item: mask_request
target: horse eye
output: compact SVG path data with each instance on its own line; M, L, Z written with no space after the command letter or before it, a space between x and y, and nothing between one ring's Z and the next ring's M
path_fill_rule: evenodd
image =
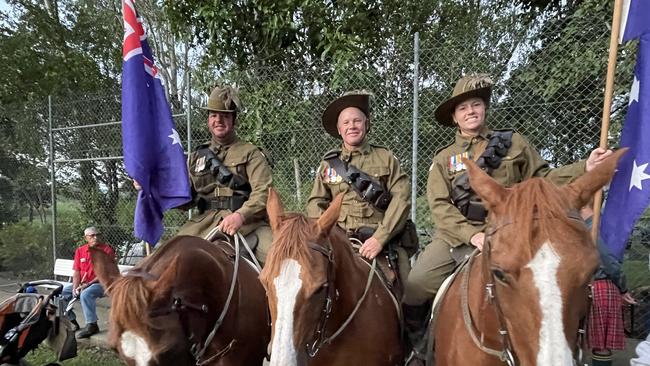
M496 269L492 269L493 276L499 281L503 283L508 283L507 277L504 271L500 270L502 269L494 268Z

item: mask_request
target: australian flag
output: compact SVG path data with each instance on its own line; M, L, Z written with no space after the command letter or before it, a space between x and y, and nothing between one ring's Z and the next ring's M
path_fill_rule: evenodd
M166 98L163 87L144 29L135 9L134 0L122 0L124 23L122 93L122 129L124 161L128 174L142 186L136 205L134 224L135 236L155 246L163 232L162 218L165 210L181 205L191 199L191 193L185 158L179 135L175 129L170 107Z
M631 148L618 163L618 167L611 184L602 218L600 235L612 254L621 259L628 239L636 221L650 204L650 43L650 0L632 0L625 3L625 10L622 21L622 40L626 41L640 37L637 59L627 113L622 130L620 146Z

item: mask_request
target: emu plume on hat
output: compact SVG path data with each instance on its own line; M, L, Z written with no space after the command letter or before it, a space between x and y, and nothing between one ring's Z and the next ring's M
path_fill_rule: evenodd
M369 91L363 89L359 90L348 91L328 105L322 115L322 124L327 133L336 138L341 138L338 132L337 125L339 115L345 108L354 107L359 109L364 113L367 118L370 118L370 100L373 94Z
M442 125L454 127L453 114L456 106L466 100L472 98L477 97L483 99L487 106L490 100L493 83L488 74L471 74L463 77L458 80L453 90L451 97L439 105L435 111L435 118Z

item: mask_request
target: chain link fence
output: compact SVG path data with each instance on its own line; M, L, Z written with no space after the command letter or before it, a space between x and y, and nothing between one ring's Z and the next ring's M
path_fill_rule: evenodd
M344 66L302 61L280 67L252 68L225 73L220 82L238 85L245 108L236 121L239 136L262 147L274 162L274 184L290 210L301 211L305 205L321 158L328 150L338 147L340 142L326 134L321 125L320 117L327 104L345 91L363 89L373 91L370 142L389 147L399 159L403 168L415 181L416 202L414 212L418 228L429 233L433 230L426 195L426 183L429 167L435 152L453 142L455 130L436 124L433 115L435 108L449 96L456 80L464 74L474 72L489 73L496 82L487 119L490 128L513 128L527 137L553 167L586 158L599 141L608 37L607 20L594 21L586 18L571 18L538 27L516 27L504 30L502 36L469 34L465 40L430 36L423 40L404 39L379 60L364 60ZM120 91L102 95L80 95L52 100L48 106L33 110L33 118L43 124L52 123L51 146L54 153L56 244L31 262L27 257L22 268L41 268L40 272L49 273L54 257L71 258L86 226L97 225L121 256L126 256L138 240L132 236L133 213L137 194L126 174L121 157ZM641 301L627 325L634 336L644 336L650 327L650 274L648 268L650 221L646 215L639 223L631 239L625 265L630 289ZM187 147L192 148L210 139L206 124L208 114L198 108L205 98L196 90L175 113L176 128ZM611 145L615 147L626 108L634 49L620 61L610 135ZM187 212L171 211L165 214L165 238L169 238L187 218ZM584 65L594 59L588 55L601 55L593 65ZM569 26L581 32L562 34ZM574 70L570 65L583 65Z

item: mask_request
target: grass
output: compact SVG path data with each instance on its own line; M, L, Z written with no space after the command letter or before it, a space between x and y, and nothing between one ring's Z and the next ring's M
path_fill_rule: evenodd
M79 346L77 357L59 363L63 366L86 366L90 365L97 366L120 366L124 365L113 351L93 346L84 347ZM25 359L32 366L41 366L56 361L56 355L46 345L41 345L39 348L29 353Z

